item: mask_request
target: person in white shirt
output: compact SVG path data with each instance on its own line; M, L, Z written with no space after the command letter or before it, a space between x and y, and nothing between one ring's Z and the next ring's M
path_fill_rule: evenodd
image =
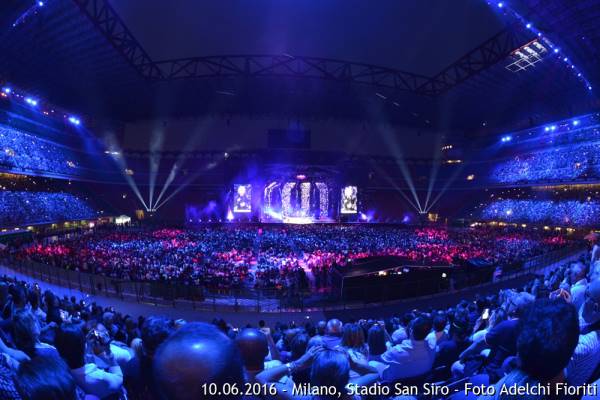
M388 350L381 356L383 362L387 363L390 366L383 371L383 380L387 382L394 382L401 379L415 377L426 373L430 371L433 365L435 357L435 351L425 339L431 330L432 326L431 319L424 317L419 317L412 321L410 328L410 339L407 339Z
M600 363L600 325L597 330L592 330L591 332L581 334L576 348L567 367L567 380L569 384L574 387L585 384L593 375Z
M100 338L95 342L94 347L104 346L104 351L97 351L97 348L93 351L96 356L100 358L107 367L106 370L99 368L94 362L85 362L87 345L90 340L85 337L81 325L72 323L63 323L60 327L56 339L56 346L61 356L67 363L70 369L71 373L77 384L86 394L94 395L102 399L109 396L117 396L122 392L123 376L121 369L116 361L114 356L110 351L110 347L108 343L102 344ZM92 330L88 336L92 336L96 337L100 336L96 330Z
M579 311L580 328L585 331L590 326L596 323L600 318L600 279L595 279L590 282L584 294L584 302Z
M391 337L393 344L398 344L405 340L409 338L408 331L407 327L414 318L414 313L408 313L404 315L400 324L394 332L392 333Z
M584 302L579 313L581 332L576 348L567 367L567 377L568 383L575 386L585 384L593 375L600 363L600 279L596 279L589 284L584 295Z
M571 265L569 272L569 280L571 283L570 291L572 304L579 310L583 304L585 299L584 296L587 286L586 272L586 268L584 264L580 262L578 262Z
M594 242L591 252L591 265L594 265L595 262L600 261L600 247L597 242L597 238Z

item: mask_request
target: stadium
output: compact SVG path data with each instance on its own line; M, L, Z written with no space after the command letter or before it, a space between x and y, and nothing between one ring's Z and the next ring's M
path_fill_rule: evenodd
M294 399L597 399L600 382L600 86L600 0L377 0L130 1L118 0L3 0L0 11L0 399L179 400L211 398Z

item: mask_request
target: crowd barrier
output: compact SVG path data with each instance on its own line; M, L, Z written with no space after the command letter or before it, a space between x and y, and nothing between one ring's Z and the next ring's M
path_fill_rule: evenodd
M348 309L372 305L392 304L400 299L434 296L454 292L534 274L546 267L571 257L576 257L586 250L580 246L570 246L534 257L521 264L504 271L500 278L487 273L485 280L474 272L468 280L457 281L438 279L420 282L407 282L405 287L395 285L393 288L378 286L366 286L360 289L377 295L373 296L363 296L370 301L355 301L335 293L315 295L307 292L293 292L286 290L246 288L237 289L225 288L210 288L175 282L158 281L154 282L139 282L114 279L106 276L70 270L30 261L17 260L9 257L0 262L16 272L34 279L63 287L93 296L97 295L135 302L165 305L211 311L291 312L295 311ZM406 296L397 297L398 291L406 293ZM438 288L432 291L431 287Z

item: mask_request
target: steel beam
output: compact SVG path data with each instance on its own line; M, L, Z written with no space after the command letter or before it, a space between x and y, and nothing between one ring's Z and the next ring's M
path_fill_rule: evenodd
M157 79L160 72L156 67L151 59L129 30L113 8L106 0L73 0L94 25L105 37L109 42L128 62L142 77L149 79Z
M280 76L296 78L312 78L364 84L401 91L405 91L428 95L435 95L424 90L417 92L418 88L424 86L429 78L424 76L379 66L330 59L284 55L224 55L159 61L153 64L161 71L155 79L169 81L173 80L195 78L222 77L253 77Z
M220 77L267 77L276 76L296 78L310 78L371 85L376 87L429 96L437 96L503 60L515 50L532 38L526 35L518 35L516 25L507 28L474 49L433 77L429 77L386 67L331 59L285 55L232 55L197 57L159 61L153 61L128 29L107 0L73 0L113 46L144 79L157 82L186 79Z
M518 29L516 25L512 25L490 38L450 65L426 82L425 85L417 90L439 94L443 93L492 66L505 59L514 51L532 39L532 36L519 34Z

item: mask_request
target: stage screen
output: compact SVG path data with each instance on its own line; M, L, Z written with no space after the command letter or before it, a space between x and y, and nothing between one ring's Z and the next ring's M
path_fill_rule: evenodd
M346 186L342 188L341 195L341 214L356 214L358 210L357 209L357 186Z
M233 209L234 213L250 213L252 210L251 198L252 184L234 184L234 202Z

